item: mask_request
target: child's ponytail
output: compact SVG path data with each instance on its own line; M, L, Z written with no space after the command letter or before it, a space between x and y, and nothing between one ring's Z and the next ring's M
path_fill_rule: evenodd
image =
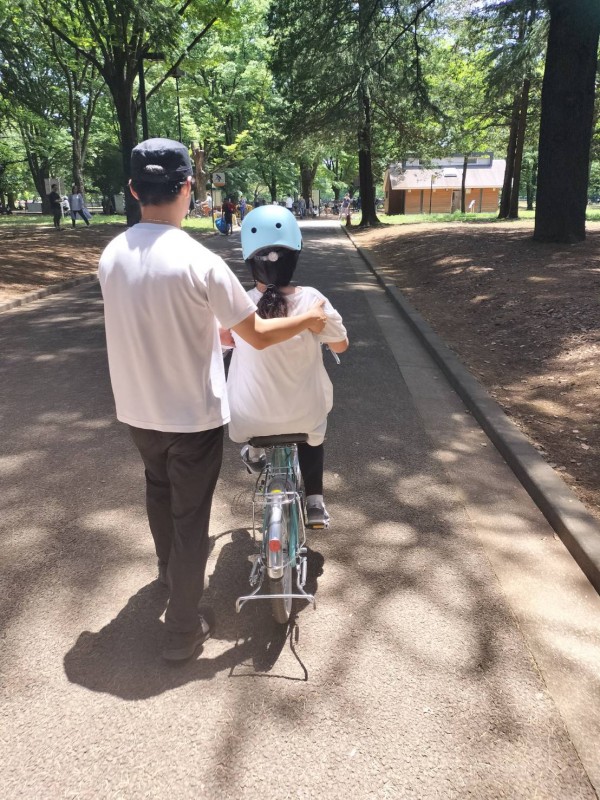
M268 284L266 289L257 303L257 312L260 317L264 319L268 319L286 317L288 309L286 299L277 286L273 284Z

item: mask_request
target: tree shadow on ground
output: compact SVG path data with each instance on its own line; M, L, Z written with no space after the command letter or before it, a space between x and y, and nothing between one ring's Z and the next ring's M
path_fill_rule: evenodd
M596 455L600 450L600 428L596 423L600 342L600 231L596 225L588 229L586 241L572 245L533 242L531 227L508 228L493 223L473 229L461 224L455 227L428 225L417 231L400 226L374 235L358 236L359 244L366 246L377 258L379 272L395 284L510 415L514 416L529 437L596 516L600 519L600 463Z
M305 667L287 648L295 647L294 628L274 630L267 602L234 613L235 597L247 593L251 544L246 517L241 525L227 505L242 492L242 475L226 459L217 498L231 541L221 541L205 597L219 615L216 636L194 660L175 667L160 662L166 592L157 582L147 583L126 602L110 595L128 573L131 587L145 582L151 543L143 515L143 472L124 431L115 424L106 368L98 295L90 290L80 294L81 307L56 304L12 318L4 330L11 347L0 382L6 428L1 527L10 589L2 599L7 628L15 643L1 652L7 685L12 689L26 672L22 658L36 649L42 622L56 622L47 670L30 681L58 704L67 696L84 706L77 732L88 745L86 725L98 707L79 687L126 700L141 700L217 676L281 678L251 681L275 733L302 730L306 743L319 720L357 720L363 741L381 739L391 760L399 763L406 753L424 767L437 746L451 764L460 732L450 718L468 721L465 763L487 764L496 753L496 773L509 785L503 766L523 756L529 734L527 768L553 756L534 747L530 719L556 720L547 702L541 711L535 696L544 689L458 495L461 462L475 453L460 438L445 448L457 471L450 481L434 444L426 434L397 366L367 306L363 289L346 263L358 258L352 251L339 258L340 234L325 231L307 244L316 282L349 321L353 346L335 371L336 403L327 441L327 499L334 513L335 532L323 541L328 580L321 582L319 609L305 628L308 647L296 650L312 671L307 685ZM271 729L251 730L247 683L233 679L198 694L219 718L226 705L229 734L215 746L214 763L227 763L230 776L241 774L245 747ZM486 485L481 498L494 522L505 512L507 496ZM520 516L503 530L509 559L510 539L529 527L530 520ZM343 741L344 729L320 725L320 734ZM157 709L141 706L139 730ZM316 553L312 567L316 581L324 563ZM399 716L404 709L406 733L398 739ZM71 684L51 672L62 666ZM531 564L532 578L545 567ZM559 622L564 633L572 630L567 620ZM250 490L245 480L246 515ZM39 382L31 389L32 368ZM308 618L301 607L296 622Z
M242 676L235 671L240 667L254 675L270 674L287 642L294 653L294 638L302 608L297 606L289 625L279 625L272 620L268 601L259 601L241 615L235 614L235 600L248 592L249 556L257 551L248 530L237 529L225 532L214 538L231 537L231 542L223 546L201 602L215 609L217 616L213 641L232 644L213 657L206 655L207 646L198 649L193 658L181 664L172 664L161 660L159 656L166 632L162 618L168 602L168 589L157 580L141 588L109 624L97 632L83 631L64 658L64 669L69 680L93 691L108 693L126 700L146 699L194 681L211 680L218 672L228 671L231 676ZM317 592L317 577L323 572L323 558L320 553L309 551L307 591ZM296 654L301 669L298 675L277 675L288 680L307 680L306 669Z

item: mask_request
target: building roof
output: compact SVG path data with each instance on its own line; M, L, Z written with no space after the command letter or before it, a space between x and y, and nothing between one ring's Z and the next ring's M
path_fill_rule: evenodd
M389 177L391 190L400 190L407 189L418 190L431 188L433 178L433 189L445 188L460 189L462 184L462 167L440 167L429 169L418 167L408 167L403 169L402 164L394 164L389 167L387 173ZM502 159L492 161L491 166L469 165L467 169L466 188L472 189L485 188L502 188L504 179L506 161Z

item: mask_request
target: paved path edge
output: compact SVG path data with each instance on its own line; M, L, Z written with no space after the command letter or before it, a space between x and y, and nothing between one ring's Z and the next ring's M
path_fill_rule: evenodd
M362 248L348 231L342 228L368 267L444 374L454 389L495 446L563 542L596 591L600 594L600 525L555 471L544 460L525 436L507 416L499 405L465 367L455 354L411 305L394 284L381 275L374 256Z
M45 287L25 294L12 300L0 304L0 313L19 307L43 298L50 295L58 293L84 283L92 282L97 279L97 269L92 273L87 274Z

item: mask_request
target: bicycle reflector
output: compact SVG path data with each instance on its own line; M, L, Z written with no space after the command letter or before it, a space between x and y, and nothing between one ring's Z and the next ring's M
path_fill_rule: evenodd
M272 552L279 552L281 549L281 541L277 539L271 539L269 542L269 550Z

